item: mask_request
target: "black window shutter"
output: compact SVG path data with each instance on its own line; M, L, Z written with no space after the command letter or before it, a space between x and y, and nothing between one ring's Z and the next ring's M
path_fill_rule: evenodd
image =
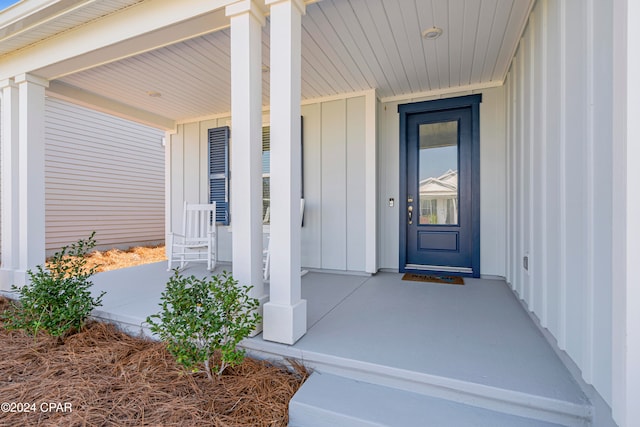
M230 132L228 126L208 129L209 155L209 188L210 192L209 197L210 203L216 201L216 223L220 223L224 225L228 225L230 221L229 210L229 136Z

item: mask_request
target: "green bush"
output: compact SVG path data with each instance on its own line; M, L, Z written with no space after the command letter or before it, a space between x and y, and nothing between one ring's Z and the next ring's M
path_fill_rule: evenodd
M147 318L151 331L159 336L166 344L168 350L180 365L196 373L203 367L209 379L213 379L212 370L219 377L228 366L233 366L242 362L245 352L237 348L238 343L252 332L261 320L255 309L259 306L258 300L248 296L251 286L240 286L227 271L220 276L198 279L194 276L183 277L176 268L161 297L161 312ZM219 362L213 356L219 351Z
M96 266L88 268L85 256L96 244L94 231L88 239L82 239L75 243L64 247L49 260L44 267L39 264L34 271L27 271L30 282L22 287L12 286L12 291L19 293L19 304L12 303L13 309L5 312L5 326L10 329L22 329L35 337L40 329L55 337L63 338L81 329L93 309L101 304L103 293L96 298L92 298L89 288L93 285L89 278L96 272Z

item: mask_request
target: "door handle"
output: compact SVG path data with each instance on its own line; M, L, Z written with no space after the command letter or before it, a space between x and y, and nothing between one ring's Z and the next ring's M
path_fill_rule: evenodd
M414 206L410 205L408 207L408 222L410 226L412 223L412 215L413 207Z

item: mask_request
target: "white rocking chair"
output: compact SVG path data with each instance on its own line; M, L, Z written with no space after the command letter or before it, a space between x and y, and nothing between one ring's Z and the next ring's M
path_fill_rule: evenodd
M267 236L267 248L263 252L263 277L264 281L268 281L270 278L270 238L271 237ZM301 222L300 224L302 227L304 211L305 203L305 199L300 199L300 220ZM308 271L304 270L300 274L304 274ZM267 212L269 212L269 208L267 208Z
M176 233L169 233L167 238L168 256L168 270L171 270L173 262L180 262L180 269L183 269L187 262L206 262L208 271L212 271L215 267L217 259L217 240L215 220L216 210L216 203L208 204L189 204L185 201L182 230L182 234Z

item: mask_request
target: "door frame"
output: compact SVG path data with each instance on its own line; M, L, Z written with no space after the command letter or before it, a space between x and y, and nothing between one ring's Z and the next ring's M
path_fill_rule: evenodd
M471 198L471 218L472 250L472 274L450 273L465 276L480 277L480 128L479 105L482 100L482 93L464 96L403 104L398 105L398 110L400 122L400 130L399 181L400 187L399 191L400 199L399 207L400 211L399 218L399 272L407 271L405 267L407 258L407 218L404 214L407 210L407 168L408 164L407 139L407 123L410 115L462 108L471 108Z

